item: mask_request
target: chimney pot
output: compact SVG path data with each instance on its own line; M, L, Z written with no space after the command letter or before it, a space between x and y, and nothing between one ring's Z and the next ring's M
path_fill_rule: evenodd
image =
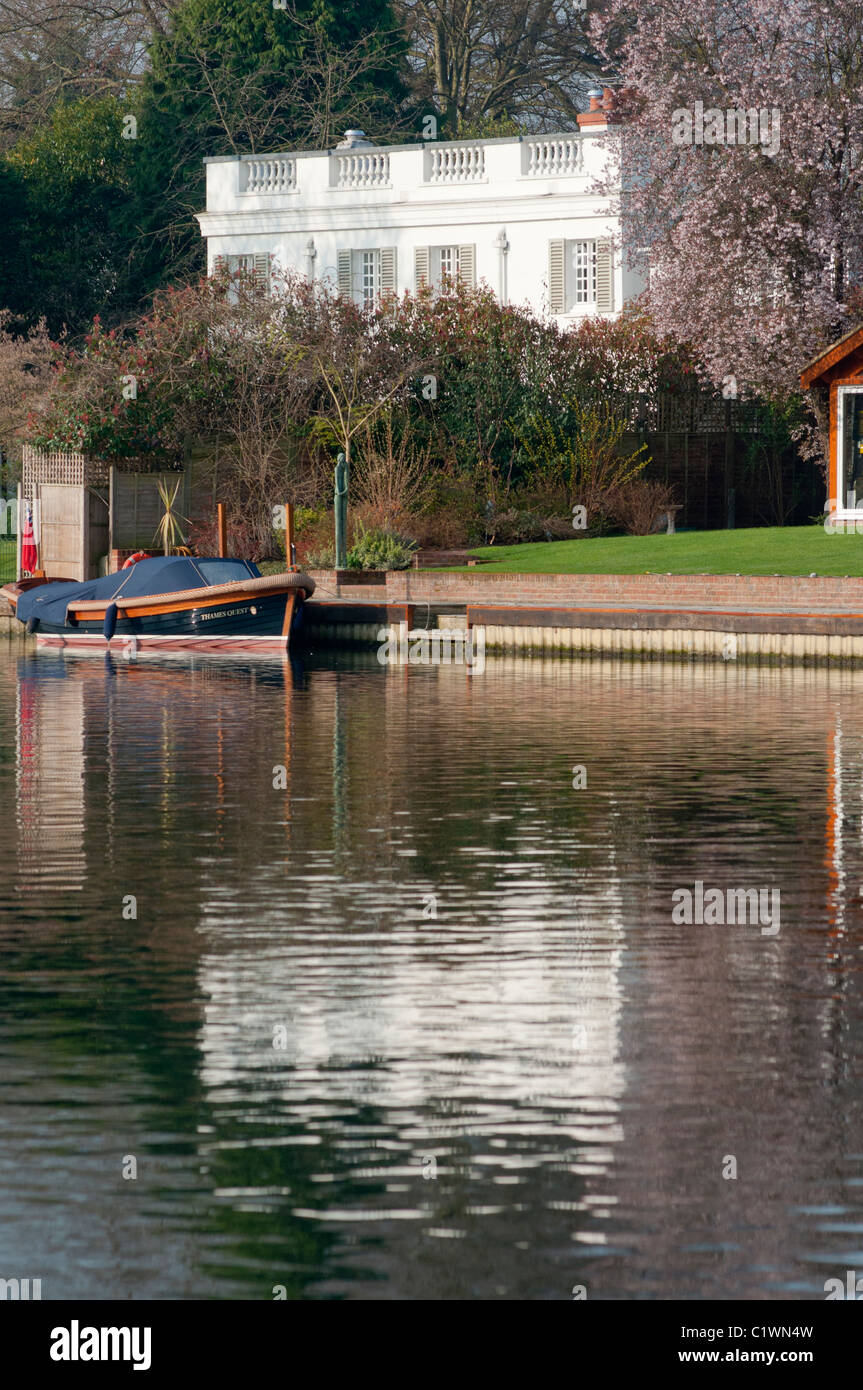
M345 139L336 146L337 149L368 148L372 147L372 142L368 140L363 130L356 128L352 128L345 131Z

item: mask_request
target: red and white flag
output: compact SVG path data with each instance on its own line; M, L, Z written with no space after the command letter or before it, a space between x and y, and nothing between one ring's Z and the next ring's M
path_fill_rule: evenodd
M21 531L21 568L23 572L32 574L37 567L38 557L33 519L33 510L30 502L24 500L22 506L23 513Z

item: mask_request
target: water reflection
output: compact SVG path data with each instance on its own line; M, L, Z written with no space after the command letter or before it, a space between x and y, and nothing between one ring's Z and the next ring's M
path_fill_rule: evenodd
M293 1297L567 1298L579 1282L595 1297L821 1297L825 1279L863 1262L858 1064L863 722L857 673L490 659L481 679L454 668L383 668L364 656L239 664L194 656L128 661L47 652L0 665L0 786L8 809L1 897L4 970L0 988L0 1274L43 1277L43 1297L269 1297L279 1284ZM675 926L670 895L700 879L723 888L756 885L781 889L782 931L773 940L748 927ZM138 1179L121 1176L127 1155L138 1159ZM573 787L573 765L586 767L587 787Z
M83 888L85 869L83 838L85 785L84 780L84 719L83 686L63 679L55 682L49 699L43 698L44 688L34 675L23 673L18 685L16 719L17 777L14 804L17 820L19 889L38 879L72 891Z

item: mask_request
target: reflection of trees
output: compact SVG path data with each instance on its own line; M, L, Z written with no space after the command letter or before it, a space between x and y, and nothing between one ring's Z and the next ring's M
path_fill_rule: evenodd
M136 1191L117 1179L122 1153L133 1152L140 1162L139 1186L182 1229L202 1237L204 1251L213 1235L232 1237L207 1273L247 1288L249 1296L270 1298L272 1283L286 1283L294 1295L320 1265L332 1238L323 1230L310 1230L290 1214L294 1205L314 1206L318 1194L308 1181L308 1170L323 1161L334 1170L339 1161L321 1148L222 1148L241 1139L246 1146L272 1133L272 1126L246 1124L209 1091L201 1077L200 921L219 874L220 855L235 853L250 872L257 863L254 828L248 821L245 749L249 711L262 716L267 691L284 699L283 671L119 665L112 669L92 657L67 662L40 657L19 661L18 678L31 682L45 737L37 750L44 816L49 824L60 771L67 775L68 743L50 738L52 707L62 713L69 682L83 686L86 727L79 768L86 787L86 824L80 829L88 866L84 893L66 898L61 884L24 883L20 901L26 930L5 941L0 1010L19 1037L19 1063L33 1078L29 1100L39 1105L43 1086L60 1113L82 1087L89 1099L109 1178L100 1197L122 1230ZM274 1187L289 1193L265 1217L230 1199L213 1201L207 1183L219 1188ZM246 1255L265 1246L274 1264L272 1281L250 1267ZM5 678L0 689L4 721L15 708L15 685ZM129 893L137 897L138 920L123 920L121 903ZM212 853L200 853L202 826ZM203 1153L205 1196L197 1171ZM76 1191L76 1172L69 1170L69 1189Z

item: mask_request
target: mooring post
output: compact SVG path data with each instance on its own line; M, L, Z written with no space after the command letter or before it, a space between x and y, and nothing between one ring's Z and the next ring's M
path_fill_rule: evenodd
M218 542L218 552L220 557L226 557L227 553L227 531L226 508L224 503L217 503L217 510Z
M286 606L283 620L282 635L285 640L287 646L289 644L291 631L297 598L297 594L296 590L292 590L287 594Z
M296 564L296 549L294 541L294 508L292 503L285 503L285 549L286 563L289 568L293 568Z

